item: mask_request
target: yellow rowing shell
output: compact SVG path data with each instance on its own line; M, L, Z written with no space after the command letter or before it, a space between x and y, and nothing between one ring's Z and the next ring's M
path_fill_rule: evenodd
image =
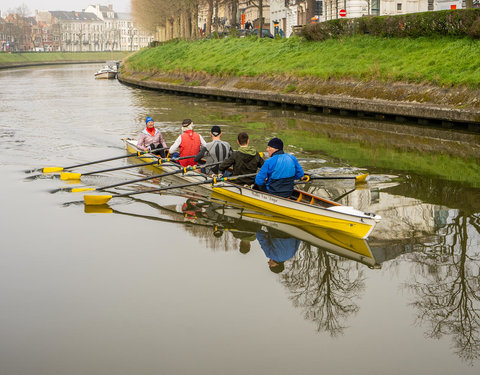
M298 199L283 198L255 190L245 186L236 185L228 182L222 182L213 186L209 185L199 185L220 195L251 206L307 224L335 230L345 233L352 237L366 239L379 221L381 217L372 213L365 213L352 207L346 206L297 190ZM205 177L198 172L190 172L181 178L189 182L204 181ZM135 141L126 140L127 151L133 153L138 151ZM164 164L155 167L161 167L163 172L168 172L179 168ZM142 162L147 161L142 156Z

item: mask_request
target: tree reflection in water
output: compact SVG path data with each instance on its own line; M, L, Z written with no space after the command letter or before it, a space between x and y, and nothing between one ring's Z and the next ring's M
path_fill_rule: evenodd
M364 270L355 263L330 254L307 243L303 242L295 258L290 261L288 269L282 276L282 283L289 289L294 306L303 309L305 319L315 322L318 332L328 332L333 338L342 335L346 326L345 321L353 314L359 311L359 307L354 301L365 288Z
M406 286L415 294L415 300L412 304L418 311L417 324L428 324L427 337L440 339L443 335L451 335L453 341L452 345L456 354L467 362L472 363L480 358L480 252L477 246L480 242L480 214L467 216L460 212L447 226L439 244L425 245L425 251L412 254L415 264L414 281Z

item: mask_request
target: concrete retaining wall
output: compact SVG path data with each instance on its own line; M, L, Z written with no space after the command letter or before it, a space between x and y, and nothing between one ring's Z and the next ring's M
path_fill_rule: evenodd
M302 95L256 90L223 88L203 86L192 86L178 85L129 77L119 74L118 78L122 83L139 87L168 92L174 94L198 96L218 100L227 100L252 104L293 107L310 111L320 111L324 113L348 116L368 117L383 120L405 123L411 122L426 125L430 124L447 128L480 132L480 110L456 109L433 105L417 103L398 102L376 99L367 99L351 97L330 95Z

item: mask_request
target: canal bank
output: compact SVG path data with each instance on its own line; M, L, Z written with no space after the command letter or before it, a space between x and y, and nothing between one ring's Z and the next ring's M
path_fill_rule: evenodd
M140 72L126 74L119 73L118 78L124 84L180 95L186 95L224 101L282 107L334 115L365 118L411 124L430 125L475 132L480 132L480 108L460 108L444 103L420 103L415 100L409 101L381 99L377 97L380 91L393 98L410 98L430 96L444 102L446 98L455 98L468 96L468 90L436 88L409 84L387 84L375 82L336 81L318 81L316 89L338 94L320 94L302 91L301 87L307 84L311 86L316 84L314 79L293 78L282 80L266 77L259 86L260 77L216 77L203 74L191 74L165 73L152 75ZM285 87L300 88L300 93L285 92ZM252 89L258 86L263 89ZM353 94L347 95L348 90Z
M284 40L237 38L166 42L155 47L143 49L125 59L121 69L120 80L131 85L175 93L255 104L284 107L336 115L362 117L405 123L436 126L480 132L480 76L479 41L463 37L382 38L364 35L319 42L307 41L301 38L291 38Z
M127 56L130 52L47 52L26 52L22 53L0 53L0 69L17 68L47 65L55 65L95 63L99 63L101 64L108 60L121 60Z

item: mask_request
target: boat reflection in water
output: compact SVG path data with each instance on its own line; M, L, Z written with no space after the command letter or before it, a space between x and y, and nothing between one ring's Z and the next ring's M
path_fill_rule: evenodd
M122 211L105 206L85 206L86 212L107 212L163 222L185 224L185 230L204 241L211 249L225 251L234 250L246 254L250 252L252 242L257 242L264 252L272 272L279 273L280 281L289 291L290 298L294 306L302 310L306 319L313 321L317 331L324 331L333 336L339 335L347 325L346 320L359 309L356 300L360 298L364 290L364 272L370 268L380 268L367 241L349 236L344 233L307 225L299 225L289 218L279 217L214 200L195 199L183 197L178 204L163 205L147 200L132 197L134 202L150 206L155 212L151 215L137 214L138 208L137 204L122 205L122 210L128 207L132 212ZM181 198L169 196L169 201ZM368 267L358 267L359 262Z

